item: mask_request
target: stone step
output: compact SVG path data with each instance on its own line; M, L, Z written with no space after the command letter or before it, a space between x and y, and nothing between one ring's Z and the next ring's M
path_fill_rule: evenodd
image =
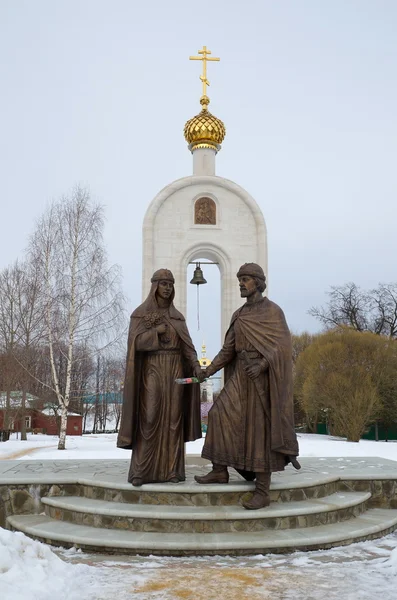
M254 482L238 481L232 481L228 484L206 485L201 485L193 481L188 481L178 484L165 483L153 484L146 484L140 487L135 487L127 483L114 483L107 480L94 482L83 478L78 484L70 486L63 486L65 495L82 495L89 498L137 504L143 504L191 506L236 505L241 504L255 488ZM270 490L271 502L284 502L297 501L323 497L327 496L338 491L340 477L320 475L313 483L313 476L309 474L306 481L303 475L300 480L297 476L294 481L272 481Z
M362 515L342 523L287 530L266 530L259 532L209 533L165 533L139 532L92 527L52 519L45 515L11 515L7 520L8 527L50 544L66 547L75 547L90 551L134 554L175 555L203 555L269 553L285 553L297 550L307 550L324 549L380 537L397 529L397 509L369 509Z
M198 507L167 505L131 504L94 499L79 496L43 497L42 502L45 506L45 512L48 516L59 520L102 528L126 529L134 531L153 532L214 533L250 531L262 531L266 529L280 529L309 527L343 521L362 514L367 508L366 503L372 495L368 492L339 492L317 499L284 503L273 503L265 509L250 511L240 506L204 506Z

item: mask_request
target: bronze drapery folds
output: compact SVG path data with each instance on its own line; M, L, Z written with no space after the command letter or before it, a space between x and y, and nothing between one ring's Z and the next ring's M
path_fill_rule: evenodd
M179 386L174 379L201 374L201 368L183 316L174 306L174 279L170 270L162 269L153 274L151 289L147 298L131 315L128 343L126 373L124 385L123 409L117 445L121 448L133 450L128 481L134 485L153 482L171 482L176 483L185 479L184 442L201 438L200 397L199 385Z
M202 455L213 462L213 471L204 477L196 477L197 483L226 483L228 479L227 467L233 467L248 480L256 479L256 489L252 500L243 505L250 509L266 507L270 502L269 491L271 472L280 471L291 461L297 469L298 444L294 428L292 375L292 350L290 333L282 309L261 294L266 288L264 272L259 265L249 263L241 267L238 274L241 296L247 298L246 303L233 314L223 347L204 373L207 378L225 366L225 385L209 413L208 428Z

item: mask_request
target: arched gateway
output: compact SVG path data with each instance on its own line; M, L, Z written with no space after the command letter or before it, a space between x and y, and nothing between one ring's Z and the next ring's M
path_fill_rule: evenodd
M234 182L215 175L215 159L226 132L223 122L209 112L208 107L210 101L206 93L206 68L200 79L203 83L203 95L200 100L202 111L185 124L184 135L193 156L193 174L170 183L154 198L147 210L143 225L143 297L147 297L152 272L164 266L173 272L177 291L175 303L180 311L186 315L187 294L186 273L189 262L203 258L218 263L221 277L221 328L224 335L233 312L241 303L236 277L239 266L246 262L259 262L267 275L267 238L265 222L260 208L248 192ZM201 59L205 67L209 52L204 48Z

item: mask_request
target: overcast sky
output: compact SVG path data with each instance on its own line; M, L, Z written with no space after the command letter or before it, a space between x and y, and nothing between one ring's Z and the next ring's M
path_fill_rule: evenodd
M22 256L35 222L52 199L67 193L77 183L89 187L94 200L106 206L106 240L110 261L122 265L129 311L141 302L141 227L145 210L158 191L173 180L192 173L192 159L183 136L184 122L198 112L201 92L199 63L187 60L205 44L222 62L209 65L211 111L223 120L228 131L217 160L217 174L229 178L248 190L262 209L268 229L269 296L283 308L293 331L318 330L320 325L306 313L311 306L325 303L329 286L353 281L364 288L397 280L396 190L397 158L397 2L393 0L217 0L195 3L184 0L0 0L0 148L1 204L0 269ZM218 349L206 302L210 295L219 296L219 284L208 271L204 274L211 282L202 296L201 331L193 334L196 342L206 336L210 354ZM189 302L189 325L195 331L195 300Z

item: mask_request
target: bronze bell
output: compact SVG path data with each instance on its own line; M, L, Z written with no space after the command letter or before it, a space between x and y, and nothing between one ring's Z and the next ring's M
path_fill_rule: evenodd
M193 284L197 285L206 284L207 282L203 276L203 273L199 263L197 263L195 268L193 277L190 283Z

